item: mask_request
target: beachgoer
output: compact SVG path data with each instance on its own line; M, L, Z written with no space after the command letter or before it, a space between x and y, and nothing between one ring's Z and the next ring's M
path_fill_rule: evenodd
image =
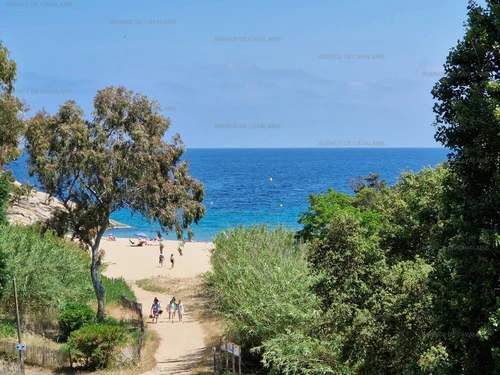
M171 264L171 268L174 268L175 262L174 254L171 254L170 260Z
M182 320L184 312L184 306L181 300L179 300L177 307L178 311L179 321L182 322Z
M164 256L165 255L161 254L159 256L159 262L161 266L162 268L163 266L164 260Z
M160 302L155 296L151 310L152 322L158 322L158 318L160 314L161 308Z
M169 322L172 317L172 323L174 322L174 318L173 320L174 315L173 315L175 310L174 301L175 300L171 300L169 304Z
M162 242L160 242L160 254L164 254L163 253L164 246Z
M172 317L172 321L173 323L176 315L176 314L178 306L177 303L175 295L171 300L171 305L173 306Z

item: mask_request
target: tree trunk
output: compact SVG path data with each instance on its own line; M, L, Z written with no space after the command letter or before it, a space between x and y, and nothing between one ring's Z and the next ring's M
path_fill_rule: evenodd
M102 236L107 228L107 225L103 225L100 229L96 235L95 241L92 247L92 255L91 276L94 289L98 304L98 308L97 315L98 322L104 322L105 304L105 292L99 277L98 273L98 269L101 264L101 260L99 250L100 243Z

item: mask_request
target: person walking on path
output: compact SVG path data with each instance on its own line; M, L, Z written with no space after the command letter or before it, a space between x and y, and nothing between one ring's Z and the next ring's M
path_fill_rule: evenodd
M182 320L184 312L184 306L181 300L179 300L177 307L178 310L179 322L182 322Z
M156 296L151 307L151 312L152 322L158 323L158 318L160 314L161 308L160 302Z
M172 300L173 300L174 308L173 317L173 321L174 321L177 311L178 307L178 304L176 300L176 299L175 295Z
M172 299L169 304L168 306L169 310L169 322L171 318L172 320L172 324L174 321L174 314L175 310L174 299Z
M175 259L174 254L171 254L170 260L171 264L171 268L174 268L175 263Z

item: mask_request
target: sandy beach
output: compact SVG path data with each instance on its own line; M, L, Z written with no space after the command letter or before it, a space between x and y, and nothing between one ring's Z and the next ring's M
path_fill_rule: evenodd
M178 251L179 241L163 241L164 247L163 253L165 257L164 268L160 267L159 262L159 243L150 242L154 244L138 247L132 247L127 238L116 238L116 241L108 241L104 238L101 243L101 247L105 252L104 261L108 266L104 274L109 277L122 277L130 282L155 276L169 276L173 278L185 278L194 277L210 269L209 256L209 249L213 248L213 243L209 242L186 242L182 250L183 255L181 256ZM174 254L176 261L174 269L170 269L170 254ZM137 239L133 240L137 243Z

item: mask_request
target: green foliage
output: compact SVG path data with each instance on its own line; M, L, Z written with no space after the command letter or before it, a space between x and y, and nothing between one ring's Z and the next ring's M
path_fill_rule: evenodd
M433 270L433 254L438 252L431 247L431 238L439 229L440 222L438 218L439 202L446 170L442 167L435 170L424 170L416 174L409 172L402 173L398 184L390 188L365 186L357 190L353 198L345 199L346 205L331 204L322 210L322 231L317 231L309 243L308 259L311 265L310 269L318 277L313 289L320 300L323 312L316 340L323 342L335 341L340 354L340 363L356 374L415 374L423 371L419 364L423 353L439 342L440 336L433 325L432 308L432 296L428 286L429 275ZM370 213L373 225L367 225L366 213ZM330 190L328 196L335 197L340 194ZM293 352L293 347L285 349L287 353Z
M435 138L450 150L448 166L451 172L446 180L442 206L443 226L439 234L440 247L435 273L431 276L436 320L444 337L443 344L449 356L449 374L490 374L496 372L497 362L495 352L500 346L499 335L494 335L481 338L474 333L486 328L492 315L499 309L500 244L498 240L500 233L500 170L498 161L500 153L500 139L498 131L500 124L500 87L498 83L500 54L498 43L500 30L498 1L486 0L483 7L473 0L469 4L465 35L449 53L444 66L445 74L433 88L436 133Z
M119 304L121 300L121 296L125 296L128 300L136 301L136 297L135 294L127 283L122 277L118 278L110 278L101 275L101 280L103 287L105 291L106 301L107 304Z
M107 316L106 318L105 316L104 324L107 325L112 326L116 326L120 325L120 322L115 318L111 316Z
M60 338L62 341L66 341L72 332L75 331L88 324L92 324L96 322L96 315L92 308L86 304L73 302L67 304L62 308L58 317L59 326L60 334Z
M11 320L7 319L4 319L0 321L0 338L13 337L17 335L17 327L15 322Z
M390 194L386 194L386 199L380 211L384 218L384 226L380 232L381 240L381 246L389 251L388 258L391 263L403 260L413 260L417 256L426 259L431 263L435 261L439 248L436 237L442 226L443 221L440 215L446 178L449 174L449 169L445 166L439 166L434 169L426 168L417 173L403 171L399 177L399 181L393 188Z
M339 352L340 344L339 340L330 339L325 341L306 335L299 331L294 331L290 330L284 333L281 333L263 343L264 351L262 361L264 367L270 369L270 374L301 375L324 375L328 374L337 375L345 375L356 374L353 369L339 361L340 354Z
M9 202L10 184L7 173L0 173L0 226L8 224L7 208Z
M328 226L333 215L338 211L342 211L351 216L355 216L360 218L364 227L368 228L371 231L375 231L380 224L379 216L375 212L368 208L363 208L355 207L354 202L354 198L346 194L341 193L329 188L328 193L314 195L313 193L309 197L310 206L307 212L299 215L299 224L303 224L303 229L298 232L298 236L302 239L306 240L310 240L315 237L319 237L323 236Z
M81 352L86 362L87 366L93 369L108 368L116 351L122 345L127 342L126 330L121 326L98 324L92 324L84 326L78 330L71 333L68 342L70 348Z
M59 238L47 231L43 237L40 236L40 228L33 226L24 226L12 225L2 228L0 235L0 254L6 254L6 268L0 269L7 274L6 281L1 285L4 294L3 307L9 311L13 311L14 301L11 277L16 276L20 309L23 314L30 311L42 310L48 307L62 307L67 301L85 302L91 288L90 278L88 272L90 265L88 255L77 246L64 239Z
M19 147L20 138L24 132L23 115L29 109L25 103L13 95L14 87L14 83L16 80L16 63L9 58L10 51L0 42L0 135L0 171L3 169L4 165L13 160L17 159L22 153Z
M281 228L269 229L264 226L255 226L251 228L240 227L216 236L211 257L212 271L204 275L204 280L211 295L213 308L227 323L229 336L246 350L252 349L255 354L265 351L265 364L275 371L280 371L296 367L296 361L293 357L281 358L282 336L292 332L297 335L309 337L310 343L314 341L310 336L319 312L318 302L311 289L314 279L310 276L305 256L306 252L304 246L294 240L294 232ZM320 359L326 349L321 349L321 345L314 343L310 346L313 350L301 364L311 369L326 366L329 359Z

